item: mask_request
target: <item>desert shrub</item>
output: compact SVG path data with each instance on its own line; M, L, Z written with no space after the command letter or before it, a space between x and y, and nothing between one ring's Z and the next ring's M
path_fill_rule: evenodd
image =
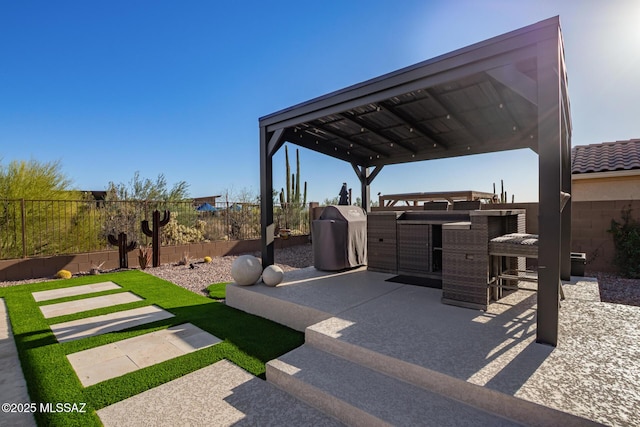
M173 215L166 226L163 229L162 240L163 238L163 244L169 244L171 245L192 243L206 241L204 234L206 222L201 220L196 220L194 226L188 226L183 224L179 224L176 217L178 215Z
M66 270L61 270L56 273L56 278L61 279L69 279L72 277L72 273L70 271Z
M612 233L614 242L615 249L614 262L623 276L630 278L640 278L640 223L631 216L631 207L622 210L621 214L622 222L611 220L611 228L607 231Z
M142 270L146 269L151 263L152 261L152 252L151 248L144 246L140 246L139 248L138 257L139 265Z
M204 262L206 263L210 263L212 262L212 258L209 256L205 256L204 258Z

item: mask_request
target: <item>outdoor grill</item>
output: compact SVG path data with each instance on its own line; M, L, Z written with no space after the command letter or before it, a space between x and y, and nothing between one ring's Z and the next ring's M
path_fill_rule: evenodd
M364 210L356 206L332 206L325 207L320 217L312 222L312 240L314 267L320 270L334 271L347 269L366 264L367 260L367 218Z

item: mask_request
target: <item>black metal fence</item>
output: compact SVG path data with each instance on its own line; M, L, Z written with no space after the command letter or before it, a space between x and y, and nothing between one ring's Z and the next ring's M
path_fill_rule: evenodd
M100 251L114 248L108 242L108 235L116 237L121 232L127 233L128 241L135 241L142 245L150 244L150 239L142 232L141 225L142 220L152 221L153 210L170 211L171 219L162 229L162 245L173 245L221 240L244 240L260 238L260 206L256 204L236 202L222 202L214 204L196 205L192 201L170 202L145 201L45 200L0 200L0 259L7 259ZM309 212L307 208L291 209L274 206L274 215L280 227L289 228L294 235L309 234Z

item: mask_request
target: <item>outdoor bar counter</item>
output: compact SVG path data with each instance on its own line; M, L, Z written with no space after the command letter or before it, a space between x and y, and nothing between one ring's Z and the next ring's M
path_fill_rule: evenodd
M525 209L501 210L489 210L453 211L381 211L371 212L367 217L368 269L374 271L441 279L442 283L442 302L472 308L486 309L492 296L489 287L493 275L492 264L489 253L489 240L510 233L525 233ZM506 260L509 264L508 268L523 268L524 258L512 258Z

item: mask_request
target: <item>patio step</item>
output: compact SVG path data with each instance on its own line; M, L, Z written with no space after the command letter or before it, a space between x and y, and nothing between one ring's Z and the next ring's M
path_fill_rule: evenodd
M428 425L449 426L511 426L520 424L499 416L486 412L463 403L379 372L307 345L303 346L267 363L266 373L268 381L316 408L348 425L360 426L386 426L390 425L403 426Z
M359 372L363 375L372 373L382 375L426 393L426 396L435 396L446 401L457 402L456 413L466 415L466 408L475 408L479 411L519 425L551 426L564 425L565 427L572 426L598 425L582 418L506 394L488 387L475 384L407 361L407 357L396 357L388 355L401 350L386 348L379 342L379 338L371 335L361 344L343 339L352 322L334 317L308 327L305 332L305 347L309 348L348 362L352 372ZM333 364L327 364L320 375L328 375L327 371L335 369ZM387 399L399 391L393 389L383 391ZM337 376L343 375L346 381L355 381L347 371ZM420 404L441 406L440 403L430 403L428 398ZM364 389L371 389L372 385L363 385ZM451 421L451 425L466 425ZM300 356L291 356L294 361ZM359 367L367 371L358 371ZM485 425L479 422L474 425ZM453 359L448 363L456 363ZM428 422L432 425L441 424ZM286 357L283 361L287 363Z

